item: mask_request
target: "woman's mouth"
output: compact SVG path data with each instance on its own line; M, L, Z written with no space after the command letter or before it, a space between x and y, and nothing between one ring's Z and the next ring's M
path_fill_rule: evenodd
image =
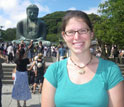
M77 48L79 48L83 46L84 44L84 42L77 42L73 43L73 46Z

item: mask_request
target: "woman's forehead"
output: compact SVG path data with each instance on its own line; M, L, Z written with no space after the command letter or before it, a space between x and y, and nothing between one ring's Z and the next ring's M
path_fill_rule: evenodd
M66 28L68 28L72 27L76 28L80 27L78 28L82 27L80 28L86 27L87 29L88 26L84 20L80 18L71 18L68 22L66 26Z

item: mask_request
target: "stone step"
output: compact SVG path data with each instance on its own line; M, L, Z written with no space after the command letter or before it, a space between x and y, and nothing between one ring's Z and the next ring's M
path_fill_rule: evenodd
M4 75L3 79L7 80L11 80L12 79L12 75Z
M120 68L121 71L124 71L124 68Z
M124 68L124 64L119 64L117 65L121 68Z
M12 75L12 72L6 72L8 71L4 72L3 73L4 77L7 75Z
M124 64L118 64L119 67L121 71L123 76L124 76Z
M15 64L14 64L2 63L2 66L9 67L15 67L17 65Z
M7 80L3 79L2 82L4 84L13 84L13 80L11 79L12 80Z
M119 65L120 68L124 68L124 65Z
M4 66L6 65L2 65L3 68L15 68L17 66L10 66L12 65L6 66L8 65Z
M12 75L13 69L14 69L16 65L15 64L11 64L3 63L2 66L3 72L3 76L2 83L5 84L13 84Z
M14 68L8 67L9 68L3 67L2 66L3 71L11 71L9 72L13 71Z

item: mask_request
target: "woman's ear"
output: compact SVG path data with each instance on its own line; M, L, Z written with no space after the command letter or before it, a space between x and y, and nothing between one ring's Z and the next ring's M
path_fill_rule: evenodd
M64 31L62 31L61 34L63 37L65 35Z
M61 34L64 40L65 40L65 32L63 31L62 30Z
M94 32L91 32L91 39L95 38L94 37Z

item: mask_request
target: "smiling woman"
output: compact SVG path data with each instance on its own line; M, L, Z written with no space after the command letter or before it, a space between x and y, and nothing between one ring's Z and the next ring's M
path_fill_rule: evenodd
M44 76L45 77L43 85L42 98L42 107L124 107L124 85L123 81L124 79L122 75L118 66L113 62L99 58L94 56L90 53L90 49L91 39L94 35L92 25L89 19L87 14L81 11L76 10L74 11L68 11L66 15L65 15L63 19L62 30L62 36L65 41L71 52L71 54L69 58L54 63L49 66Z

